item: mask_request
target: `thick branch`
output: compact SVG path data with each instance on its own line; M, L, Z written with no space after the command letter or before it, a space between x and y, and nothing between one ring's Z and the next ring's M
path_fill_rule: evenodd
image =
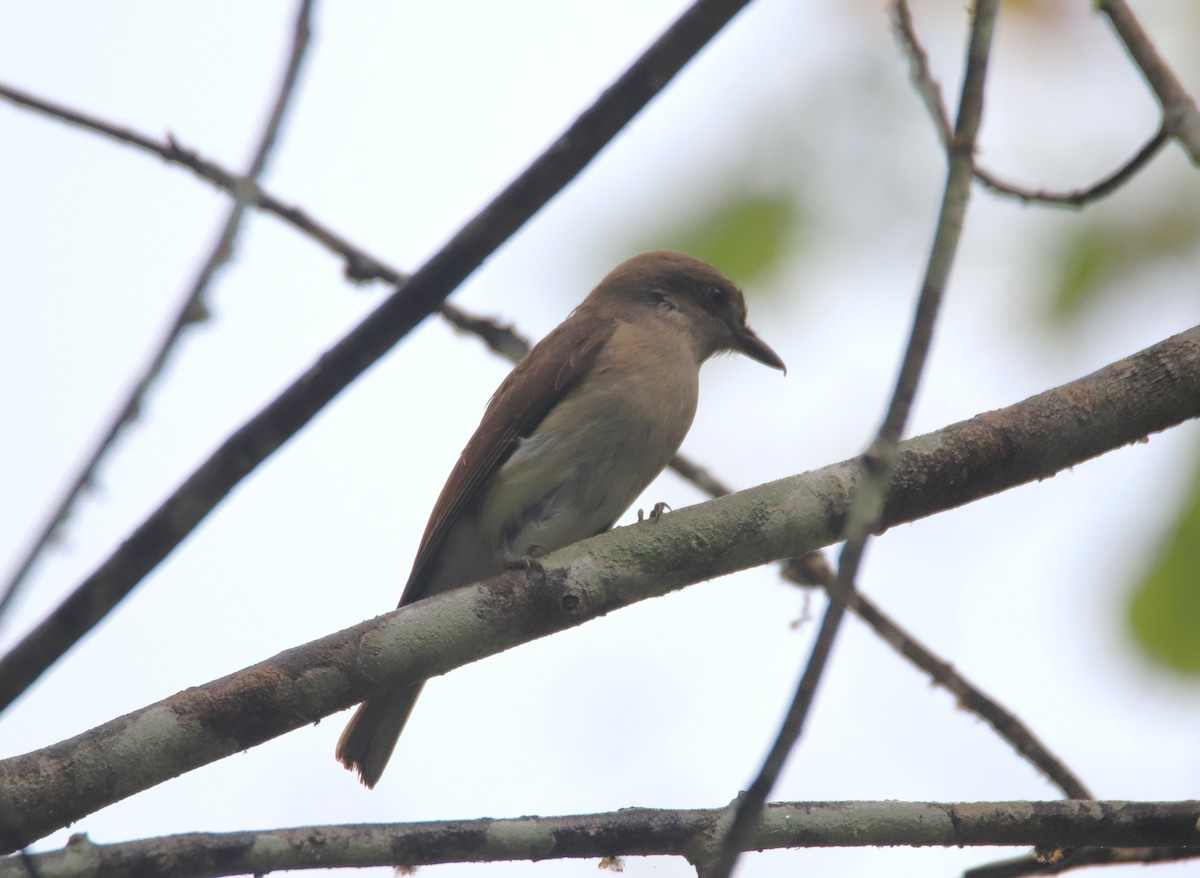
M589 815L395 824L318 826L255 832L197 833L96 846L84 836L75 836L63 850L30 857L40 878L81 878L94 875L164 878L261 874L278 870L381 866L412 866L441 863L669 855L693 857L697 841L716 832L725 809L676 811L635 808ZM1072 802L969 803L844 802L780 803L766 806L748 838L746 850L858 846L1137 845L1150 853L1162 846L1200 844L1196 823L1200 803ZM0 878L28 878L23 864L12 858L0 862Z
M325 354L290 387L230 436L74 593L0 661L0 709L7 706L113 608L192 531L240 481L297 432L331 400L444 301L453 289L589 163L598 153L749 0L697 0L549 149L462 229L396 293Z
M0 799L11 802L23 823L5 830L0 847L13 850L105 806L175 776L263 742L401 684L433 676L538 637L569 628L629 604L723 574L803 554L838 539L861 470L855 459L672 513L661 520L623 528L546 556L544 577L512 573L425 600L281 654L249 669L183 692L56 745L0 762ZM1200 330L1199 326L1079 380L1019 403L902 443L883 518L884 527L921 518L1027 482L1044 479L1098 455L1200 415Z

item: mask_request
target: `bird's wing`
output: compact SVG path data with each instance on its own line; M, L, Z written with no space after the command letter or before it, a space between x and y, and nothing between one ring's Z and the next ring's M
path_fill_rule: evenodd
M598 354L615 329L615 323L603 324L600 332L595 321L566 321L523 358L501 384L490 401L479 426L461 454L436 503L421 541L410 577L400 600L401 607L427 596L428 580L445 538L460 515L477 503L490 477L512 454L520 440L532 434L546 415L592 367ZM553 361L563 351L572 351L565 362Z

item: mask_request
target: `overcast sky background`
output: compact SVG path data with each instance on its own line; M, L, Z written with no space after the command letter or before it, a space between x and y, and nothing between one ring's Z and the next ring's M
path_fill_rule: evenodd
M790 365L787 378L740 357L706 365L699 413L683 450L740 488L847 459L866 446L890 390L941 194L944 160L878 2L807 4L761 0L740 16L575 182L464 285L453 301L541 338L620 260L662 242L730 191L793 192L800 216L784 266L748 290L751 323ZM83 819L70 830L109 843L167 833L338 823L581 813L630 806L721 807L752 779L788 702L816 624L793 628L806 599L767 568L700 585L458 671L429 685L379 788L368 793L332 759L342 715L184 776ZM253 475L113 614L0 719L0 756L32 750L394 607L434 498L508 364L431 318ZM891 532L871 545L860 585L890 613L1021 718L1103 798L1191 799L1200 783L1200 689L1145 662L1124 628L1128 588L1182 502L1200 432L1193 423L1042 482ZM321 3L300 85L263 184L400 268L414 269L513 177L666 27L684 3ZM0 283L4 288L0 341L7 423L0 505L0 570L8 570L144 363L220 230L227 199L182 169L0 102ZM14 642L95 567L212 449L376 305L387 289L347 285L337 259L272 217L250 213L232 262L209 291L210 322L191 329L70 524L0 625L0 648ZM295 4L1 3L0 80L191 148L236 170L246 167L288 54ZM1072 380L1197 323L1198 250L1133 275L1075 327L1052 332L1041 318L1054 286L1052 248L1084 215L1018 206L977 190L911 433L925 432ZM1007 800L1056 798L1056 791L983 726L851 618L775 799ZM1025 183L1067 188L1089 184L1130 156L1159 124L1156 104L1091 4L1061 2L1002 14L982 135L983 160ZM786 851L745 857L740 875L948 875L1011 850ZM1172 146L1145 173L1095 210L1130 219L1200 199L1200 179ZM1200 90L1194 10L1183 0L1137 9L1193 93ZM965 31L962 3L916 5L939 80L956 93ZM430 868L431 875L595 875L595 861ZM637 505L698 503L698 491L666 473ZM681 860L632 859L627 875L692 875ZM36 845L61 847L65 830Z

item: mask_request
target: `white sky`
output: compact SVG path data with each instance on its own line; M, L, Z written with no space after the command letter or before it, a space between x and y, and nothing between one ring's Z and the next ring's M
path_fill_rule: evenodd
M543 336L616 261L652 245L731 184L802 193L807 215L788 265L750 297L751 322L790 365L787 379L742 358L706 366L700 412L684 449L733 485L748 486L850 457L868 441L891 385L940 192L943 162L878 3L804 4L762 0L741 16L615 144L455 295L455 302ZM167 833L334 823L576 813L630 806L718 807L751 779L788 701L815 626L792 629L803 598L767 568L697 586L456 672L429 685L379 789L366 792L331 758L342 715L180 778L83 819L71 829L106 843ZM0 719L0 756L31 750L393 607L436 493L507 365L434 319L425 323L247 481L103 624ZM1048 480L890 533L870 547L862 587L945 658L1019 715L1104 798L1192 798L1200 780L1200 691L1144 664L1123 628L1127 588L1182 499L1199 430L1191 424ZM678 13L676 2L386 4L322 3L300 89L264 181L270 189L401 268L415 268L570 122ZM0 569L7 570L143 363L218 232L226 200L183 170L0 102L4 160L0 162L0 368L5 373ZM385 290L347 286L336 260L270 216L250 214L233 263L209 291L213 320L189 334L57 546L0 627L0 647L12 643L75 586L209 451L375 305ZM187 146L236 169L247 162L288 51L292 4L1 3L0 80ZM1049 247L1089 215L1025 208L977 194L912 432L929 430L1076 378L1198 322L1197 252L1134 275L1072 332L1052 333L1037 319L1051 288ZM1055 798L1055 791L975 720L850 619L808 729L775 798L955 800ZM981 152L990 165L1034 185L1084 186L1129 156L1158 125L1154 104L1100 19L1078 3L1041 21L1002 17ZM988 851L836 850L749 855L739 875L953 874L992 855ZM1200 198L1195 170L1171 147L1141 179L1095 210L1131 219ZM943 85L956 88L963 32L960 4L925 4L917 10ZM1200 86L1181 1L1144 14L1194 93ZM439 867L435 874L594 875L594 861ZM642 500L682 506L703 498L669 473ZM627 875L691 875L679 860L627 860ZM65 831L36 846L60 847Z

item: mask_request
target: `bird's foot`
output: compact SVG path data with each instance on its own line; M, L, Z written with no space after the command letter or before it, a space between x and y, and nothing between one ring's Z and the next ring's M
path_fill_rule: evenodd
M521 555L506 553L504 557L504 567L509 570L525 570L544 576L545 570L539 558L549 553L547 546L535 543L528 546L526 553Z
M667 503L660 501L653 506L649 514L650 521L658 522L666 511L672 509ZM645 519L643 510L638 509L638 522L644 521Z

